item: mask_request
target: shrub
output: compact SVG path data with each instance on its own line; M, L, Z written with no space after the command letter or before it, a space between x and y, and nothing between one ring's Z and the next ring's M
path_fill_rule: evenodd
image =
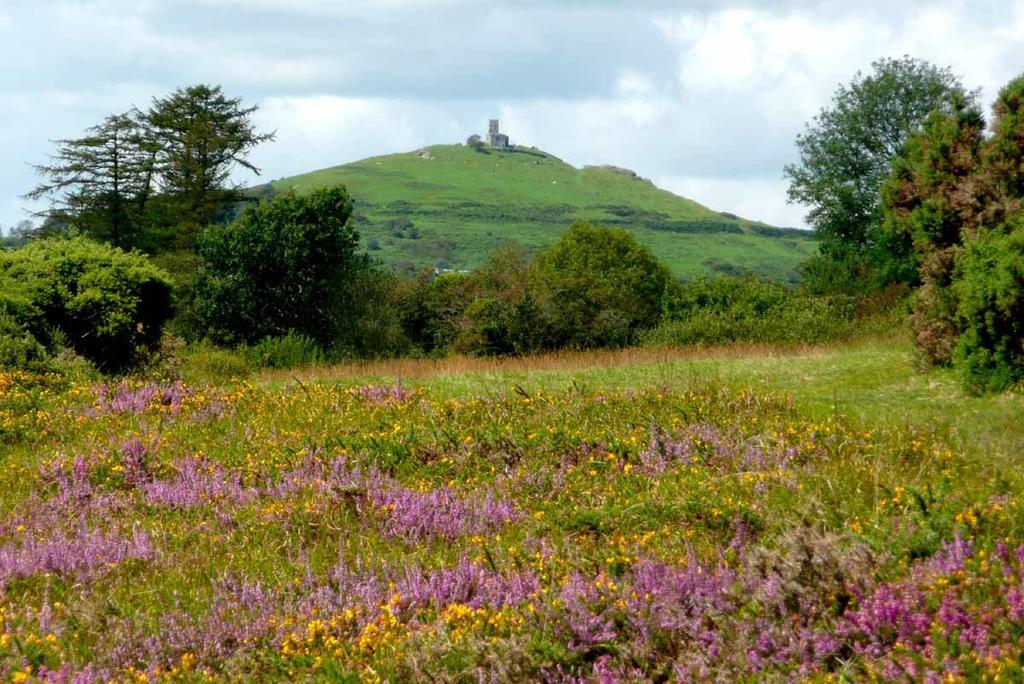
M4 313L0 313L0 369L6 370L21 369L35 371L44 370L48 359L48 354L46 350L32 334L11 315Z
M422 271L413 278L400 285L398 298L399 316L402 329L412 344L426 354L435 354L445 352L460 334L463 315L473 298L470 275L456 273L447 273L435 277L428 271Z
M233 224L208 228L201 237L199 249L204 262L196 283L198 317L202 329L216 342L231 344L256 342L267 337L280 337L292 332L311 338L324 349L329 348L341 328L351 322L352 276L369 262L356 253L359 235L349 222L353 204L343 186L315 191L302 197L289 193L246 209Z
M956 320L957 301L952 286L956 264L962 249L957 246L931 252L921 263L921 285L912 298L911 329L915 345L916 358L920 365L926 367L931 365L946 366L951 363L959 332Z
M954 363L965 389L973 393L1004 390L1024 378L1024 216L1020 216L1006 231L995 231L968 242L957 268L957 276L953 289L959 301L957 317L961 331L954 354Z
M105 371L123 371L138 361L143 354L158 345L164 324L171 314L171 280L165 272L151 264L145 256L79 238L34 241L21 248L0 254L0 293L4 311L26 332L52 351L63 343Z
M800 294L781 285L757 279L721 276L714 278L700 278L672 290L666 295L664 323L643 335L644 344L655 346L698 344L719 344L735 342L767 342L815 343L850 336L855 329L856 298L842 296L822 297Z
M348 322L338 329L329 352L332 359L351 357L365 358L392 357L409 353L412 346L401 324L401 292L398 280L391 270L377 263L368 263L354 272L344 294L347 299L344 304Z
M323 353L315 341L308 337L295 333L289 333L280 337L269 337L262 340L247 349L247 354L254 367L261 368L281 369L319 364L323 362L325 357Z

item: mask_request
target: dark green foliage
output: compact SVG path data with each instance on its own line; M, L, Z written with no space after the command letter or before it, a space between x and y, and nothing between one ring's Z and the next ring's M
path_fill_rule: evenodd
M1019 217L1012 224L968 242L958 263L954 288L959 304L957 312L961 333L956 345L955 364L965 388L974 393L1003 390L1024 379L1024 217Z
M985 121L979 108L972 98L951 99L947 108L934 110L927 118L921 131L909 139L902 153L893 160L891 175L882 188L885 229L895 238L909 243L918 262L920 287L914 296L911 327L918 359L923 365L946 365L952 362L958 331L955 316L958 302L951 287L960 246L980 229L988 202L987 184L981 173Z
M5 314L30 336L52 350L65 344L104 371L122 371L137 362L144 353L158 345L164 323L171 314L171 284L169 276L142 256L80 238L36 240L19 249L0 253L0 302Z
M353 205L344 187L316 191L302 198L290 193L245 210L233 224L209 227L202 236L199 247L204 264L196 279L197 315L201 329L215 341L228 344L253 343L267 337L280 337L292 332L309 337L324 349L330 348L343 327L351 322L354 304L361 294L353 290L353 275L368 264L356 251L359 235L348 222Z
M766 342L814 343L847 337L854 333L857 299L849 296L810 296L796 292L779 284L753 278L721 276L713 278L702 278L670 290L666 296L664 322L643 335L644 344L656 346L698 344L718 344L736 342Z
M461 328L463 314L472 301L473 295L469 286L470 278L467 274L448 273L435 276L429 271L421 271L398 286L399 316L401 327L413 346L426 354L438 354L447 351L458 336Z
M149 138L159 146L158 169L165 192L177 201L177 222L202 227L213 221L216 215L239 196L237 190L228 184L231 173L237 165L258 174L259 170L246 159L249 151L260 143L273 139L274 135L257 133L251 119L258 106L243 107L240 98L228 98L220 87L202 84L178 89L165 98L155 98L149 111L143 115Z
M993 106L992 137L987 141L984 152L984 167L985 185L991 197L985 216L988 225L998 225L1024 208L1024 74L1009 83L1001 90Z
M41 343L13 316L5 312L0 314L0 369L8 370L15 369L38 371L45 369L48 358L48 353Z
M60 140L53 164L35 166L44 181L27 195L30 199L52 198L51 207L43 213L51 225L64 233L73 230L126 249L137 248L152 253L193 247L198 230L214 220L226 220L235 213L242 194L228 180L237 166L259 172L246 158L251 149L274 135L257 133L250 120L257 107L243 107L239 99L226 98L220 87L200 85L179 89L167 97L155 99L150 110L111 115L81 138Z
M557 347L589 348L627 344L641 330L656 325L661 315L663 294L670 279L668 271L647 248L639 244L628 231L620 229L595 227L584 223L576 223L552 247L538 257L531 274L530 287L551 336L550 345Z
M399 356L410 352L411 344L402 327L401 318L401 294L397 277L388 268L361 257L344 290L341 305L345 312L345 322L335 334L331 350L335 358L371 358Z
M43 214L50 219L69 224L93 238L127 249L140 246L140 233L146 221L148 203L153 193L157 146L146 134L136 117L129 114L110 115L100 124L89 129L86 136L76 139L59 140L54 164L35 166L37 173L44 178L43 183L26 195L30 199L53 197L53 205Z
M980 163L985 122L981 112L973 99L963 98L949 102L949 109L935 110L928 116L921 131L908 140L902 153L893 160L891 173L882 188L884 223L889 233L908 241L920 260L929 253L961 244L967 232L976 229L983 204L979 185L974 178Z
M815 228L823 258L838 268L848 268L854 260L862 263L856 270L873 272L870 278L860 275L854 282L878 287L913 276L913 264L906 263L911 257L904 242L887 240L882 227L882 210L879 191L890 172L890 164L933 109L947 102L970 99L958 78L947 69L942 69L923 61L905 57L900 59L884 59L874 62L869 75L857 74L849 86L840 86L834 96L831 107L823 110L796 142L800 155L800 163L786 167L785 174L790 182L789 199L811 207L806 220ZM827 280L819 279L819 285L827 284Z
M927 364L955 364L967 389L977 392L1003 388L1014 382L1021 332L1006 322L1021 288L1014 275L1015 242L1007 236L1006 222L1020 215L1024 198L1024 77L1007 84L995 103L991 138L984 138L984 118L972 98L950 99L949 106L931 113L922 130L908 141L902 154L894 160L891 176L883 188L884 224L891 234L910 243L920 266L921 287L914 296L911 321L918 357Z
M921 284L912 297L911 330L915 345L915 352L919 365L926 367L930 365L947 365L953 361L953 352L959 332L956 320L957 302L953 286L956 263L961 247L951 247L940 250L935 250L924 256L921 266Z

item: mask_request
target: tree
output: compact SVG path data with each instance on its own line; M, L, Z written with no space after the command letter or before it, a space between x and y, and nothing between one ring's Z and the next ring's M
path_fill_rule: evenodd
M147 141L137 121L129 114L110 115L100 124L89 129L83 138L59 140L53 164L35 166L35 170L45 180L25 196L31 200L52 197L51 207L39 214L52 222L67 223L90 236L123 248L131 248L136 246L142 216L153 189L155 151Z
M955 364L968 391L985 391L1003 388L1020 378L1024 334L1020 326L1024 296L1024 278L1020 267L1022 250L1021 218L1024 195L1024 78L1015 79L1002 89L993 107L992 136L984 137L985 120L972 98L951 98L949 109L931 112L921 131L912 136L892 165L891 175L882 188L885 228L909 243L920 266L921 286L914 295L911 325L919 358L928 364Z
M258 133L251 119L259 106L242 107L241 98L227 98L220 86L196 85L178 89L167 97L154 99L149 112L139 114L147 129L147 136L159 149L157 168L161 189L178 202L177 218L187 223L194 230L212 223L219 211L239 197L238 188L229 183L230 176L237 166L259 174L259 169L247 160L249 152L260 143L274 139L274 133Z
M655 326L661 316L663 295L670 278L667 268L628 232L622 229L595 227L585 223L576 223L550 248L537 258L531 277L530 289L550 334L549 346L585 348L607 346L621 346L633 341L638 330Z
M369 263L355 251L360 237L349 221L353 205L345 189L339 186L302 196L290 193L246 209L233 224L208 227L201 236L198 247L204 262L196 281L197 315L203 330L216 341L226 343L251 343L267 337L280 337L292 332L313 338L322 348L329 348L339 334L339 329L351 319L360 294L352 289L353 275Z
M992 137L986 142L983 155L984 186L992 198L983 219L988 225L998 225L1024 209L1024 74L1013 80L1002 88L993 106Z
M972 101L959 79L949 70L909 57L876 60L869 75L858 73L849 85L838 88L829 107L822 110L796 141L800 159L783 170L789 182L788 200L809 206L807 220L817 233L822 258L838 267L859 271L863 276L856 280L874 280L876 284L913 280L915 272L908 245L892 239L892 234L883 231L880 191L894 157L901 153L907 140L919 129L929 113L937 107L949 110L951 102ZM863 282L854 282L851 287L863 288Z
M23 246L36 236L37 228L31 220L24 219L14 226L3 239L3 246L7 248L15 248Z

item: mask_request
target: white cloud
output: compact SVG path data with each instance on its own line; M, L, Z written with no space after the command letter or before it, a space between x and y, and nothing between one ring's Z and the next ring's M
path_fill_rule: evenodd
M658 186L699 202L715 210L726 211L747 217L752 217L775 226L790 227L803 225L803 210L786 203L786 182L779 180L741 179L685 176L664 176L653 179Z
M267 178L277 178L353 161L367 156L411 150L428 144L461 142L471 131L482 129L484 123L481 119L474 128L470 122L462 123L453 118L450 108L442 104L379 98L350 98L326 95L304 97L273 97L265 99L258 114L258 124L262 130L277 130L277 139L254 152L253 161L264 170Z

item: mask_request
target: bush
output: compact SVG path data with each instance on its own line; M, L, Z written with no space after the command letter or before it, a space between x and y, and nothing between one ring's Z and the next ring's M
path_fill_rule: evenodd
M123 371L139 361L141 357L159 343L164 324L171 314L171 282L169 276L138 253L130 253L82 238L37 240L21 248L0 254L0 307L16 327L53 351L65 344L106 372ZM30 340L23 353L32 355ZM19 339L28 340L24 335L16 335ZM9 320L7 330L13 329Z
M932 366L948 366L952 361L959 331L956 319L957 304L955 291L952 286L957 261L963 251L959 246L931 252L921 263L921 285L913 295L910 322L918 364L923 367Z
M187 346L182 355L180 372L183 379L189 382L221 382L247 376L252 370L250 359L244 350L228 349L214 346L208 342L202 341Z
M323 353L315 341L308 337L294 333L289 333L284 336L272 338L266 338L247 348L247 354L254 367L261 368L279 369L322 364L325 358Z
M957 317L961 331L954 354L954 365L966 390L972 393L1001 391L1024 379L1024 215L1004 231L995 231L968 242L958 265L953 289L958 299Z
M202 329L215 341L228 344L253 343L268 337L281 337L293 332L311 338L323 349L329 348L340 331L352 321L351 303L359 296L351 291L354 274L369 264L366 258L356 254L359 235L349 222L353 204L343 186L315 191L302 197L289 193L246 209L233 224L208 228L200 239L200 253L204 261L196 282L198 320Z
M674 289L666 297L664 323L642 335L643 343L652 346L669 346L695 344L721 344L734 342L789 343L816 343L850 336L855 330L856 298L843 296L819 297L800 294L781 285L756 279L722 276L715 278L701 278Z
M411 343L402 327L401 318L401 292L398 280L391 270L377 263L367 263L354 272L344 293L345 298L344 308L347 312L347 323L338 329L329 352L330 360L354 357L359 358L393 357L408 354L411 349Z
M470 275L456 273L446 273L435 277L428 271L422 271L413 278L400 284L398 298L399 318L402 329L412 344L425 354L438 354L446 352L459 335L463 325L463 315L473 298Z
M19 369L33 371L45 371L49 355L41 343L24 327L16 321L14 317L4 313L0 313L0 369L7 370Z

